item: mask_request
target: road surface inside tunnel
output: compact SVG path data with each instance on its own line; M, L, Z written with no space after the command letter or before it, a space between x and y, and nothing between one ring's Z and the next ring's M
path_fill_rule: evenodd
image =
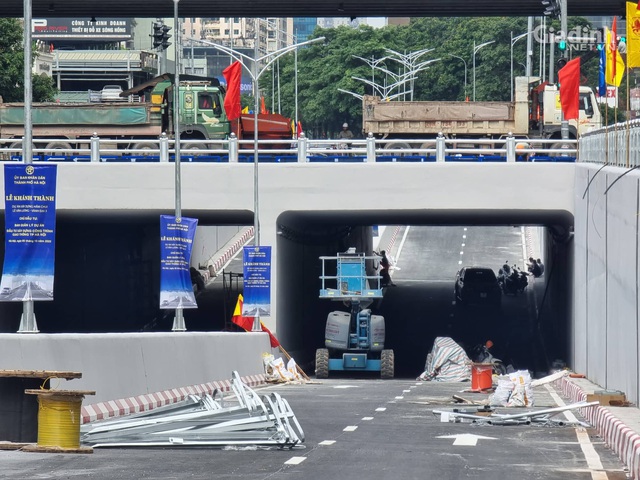
M516 296L503 295L501 308L457 305L454 296L454 284L457 271L463 266L485 266L493 269L496 274L505 262L526 269L524 261L528 254L525 247L523 228L508 226L413 226L401 228L390 252L399 268L392 273L396 288L387 288L383 299L372 304L372 313L384 316L386 325L386 337L385 348L393 349L395 354L395 377L400 378L414 378L423 372L426 358L437 336L448 336L468 350L489 340L493 341L492 354L517 369L528 369L535 373L544 374L549 368L543 341L539 338L537 324L540 305L544 291L544 277L537 279L529 278L529 284L524 293ZM185 310L185 321L189 330L213 330L236 329L230 321L237 296L242 290L242 261L241 254L227 264L223 272L196 296L199 308L195 310ZM308 374L313 374L313 362L305 362L304 358L313 358L316 349L324 346L324 338L310 335L304 339L304 352L298 360ZM343 377L356 376L375 377L379 374L368 373L358 374L331 372L331 376ZM170 328L172 318L169 311L163 328ZM338 303L330 308L334 310L346 309ZM279 329L287 328L286 321L278 324ZM324 328L315 330L324 333Z

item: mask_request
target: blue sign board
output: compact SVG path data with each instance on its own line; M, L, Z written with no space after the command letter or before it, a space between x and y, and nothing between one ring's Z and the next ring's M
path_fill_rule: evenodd
M244 299L242 315L249 317L271 316L270 293L271 271L271 246L246 246L243 250L243 287Z
M0 301L18 301L53 300L55 249L55 235L56 213L55 209L57 165L41 165L25 164L9 165L5 164L4 170L5 186L5 254L2 278L0 282Z
M160 275L160 309L169 309L197 308L197 305L190 276L190 259L198 220L185 217L176 218L176 216L160 215L160 254L161 258Z

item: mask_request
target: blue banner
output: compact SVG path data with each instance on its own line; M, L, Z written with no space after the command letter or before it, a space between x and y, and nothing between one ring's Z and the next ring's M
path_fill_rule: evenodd
M56 193L56 165L41 165L23 164L11 165L5 164L4 171L5 185L5 252L3 272L0 284L0 301L14 301L53 300L55 248L55 235L56 213L55 205Z
M161 258L160 275L160 309L169 309L197 308L194 292L190 276L190 260L198 219L183 217L178 219L174 216L160 215L160 254Z
M242 312L242 316L254 317L271 316L270 293L271 269L271 246L246 246L243 250L243 290L244 300Z

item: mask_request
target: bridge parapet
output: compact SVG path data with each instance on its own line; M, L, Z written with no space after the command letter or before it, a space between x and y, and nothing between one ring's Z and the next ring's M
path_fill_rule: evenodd
M583 135L579 141L578 162L599 163L628 168L640 166L640 150L638 146L640 142L640 119L631 121L619 123L598 129Z

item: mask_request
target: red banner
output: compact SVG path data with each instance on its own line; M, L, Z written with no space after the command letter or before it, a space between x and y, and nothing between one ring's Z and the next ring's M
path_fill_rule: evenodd
M223 75L227 83L227 90L224 102L224 107L227 117L230 121L240 117L241 113L240 94L240 89L242 65L239 61L236 61L223 70Z

